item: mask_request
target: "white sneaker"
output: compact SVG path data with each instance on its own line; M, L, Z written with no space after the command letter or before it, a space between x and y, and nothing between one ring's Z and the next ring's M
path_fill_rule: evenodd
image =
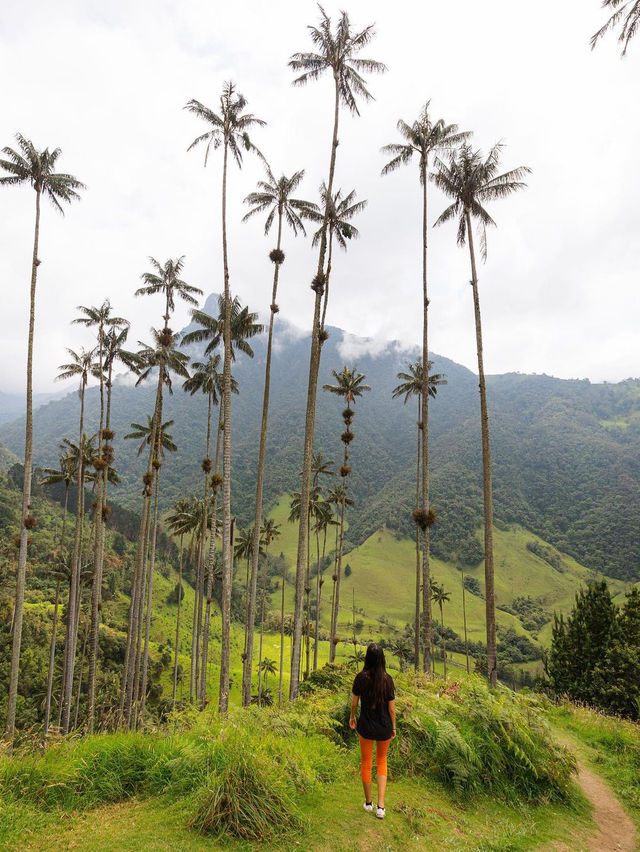
M373 811L373 804L371 801L370 803L364 802L363 807L365 811L369 813Z
M384 819L385 817L385 808L383 807L377 806L375 816L379 819Z

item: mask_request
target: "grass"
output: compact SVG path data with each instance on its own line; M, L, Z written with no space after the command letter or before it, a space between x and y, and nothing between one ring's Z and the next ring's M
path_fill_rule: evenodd
M607 780L625 808L640 829L640 724L611 717L587 708L581 708L565 703L551 710L549 714L551 721L559 728L570 735L573 741L578 741L580 754L593 769Z
M492 696L478 677L452 690L443 682L425 683L408 675L399 679L400 708L397 740L391 745L388 818L382 825L362 811L356 740L346 726L351 671L341 667L318 673L299 701L283 709L234 709L223 722L212 713L179 715L169 727L173 733L101 735L58 743L43 754L25 753L0 760L0 848L123 850L251 848L262 842L270 849L289 849L295 845L309 849L424 849L427 837L432 848L518 850L539 849L543 843L584 835L589 826L586 808L570 783L571 760L563 749L553 743L544 722L544 707L532 699L500 690Z
M401 629L413 618L415 578L415 543L408 539L399 539L387 529L381 529L343 558L352 568L351 576L341 579L341 634L350 635L352 596L355 590L356 606L365 624L361 635L378 637L389 629L379 621L382 616L394 627ZM518 525L511 525L507 531L494 527L494 549L497 606L511 603L515 597L529 595L533 598L539 598L551 617L554 610L566 612L573 607L575 592L592 577L592 573L569 556L562 555L563 572L557 571L544 560L526 548L529 541L546 542ZM444 619L459 635L463 634L461 575L453 563L431 558L432 575L450 592L451 600L444 606ZM282 552L294 567L297 545L297 525L288 522L289 498L285 494L270 512L270 517L280 525L282 532L272 548L274 553ZM469 639L483 642L485 635L485 600L466 592L465 596ZM537 637L525 630L517 617L498 609L496 615L498 625L515 628L518 632L546 645L551 642L551 622L544 626ZM326 571L321 621L324 630L328 629L331 571ZM465 571L465 575L476 578L484 587L484 563ZM293 609L293 586L289 584L286 589L287 613ZM608 580L613 594L621 594L625 584L616 580ZM277 592L273 597L272 608L276 609L279 597ZM433 614L439 618L437 608Z

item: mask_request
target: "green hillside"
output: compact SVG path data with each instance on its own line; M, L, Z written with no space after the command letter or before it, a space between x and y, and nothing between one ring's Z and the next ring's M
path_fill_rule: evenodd
M627 580L640 579L640 380L630 380L613 385L561 380L546 376L511 374L488 377L496 519L504 524L519 524L590 569ZM410 537L413 531L416 423L414 407L390 399L398 374L417 353L394 341L375 356L368 352L366 341L358 341L362 353L354 363L373 389L358 404L354 442L350 445L352 469L350 488L356 503L350 515L349 545L359 545L382 527ZM476 375L441 355L432 354L434 369L448 377L430 408L432 501L439 519L432 536L432 554L446 561L459 560L471 569L478 566L484 554L476 532L482 521L480 433ZM264 499L273 504L283 493L299 489L309 340L279 318L276 328ZM266 338L253 338L254 360L239 356L233 367L240 391L233 401L233 510L241 526L249 523L253 513ZM176 380L173 395L167 394L163 408L179 450L164 461L161 495L163 507L199 488L206 424L206 399L184 394ZM132 442L123 440L133 421L142 422L152 409L153 388L116 380L113 399L115 465L122 479L113 499L132 511L139 511L140 480L144 464ZM38 408L34 417L36 464L55 464L61 438L77 434L78 399L71 395ZM341 401L319 391L315 444L328 458L340 459ZM322 352L321 384L344 365L342 330L332 327ZM24 424L19 420L0 426L0 440L19 457L23 451ZM97 429L98 393L94 387L87 394L86 430ZM215 313L215 298L210 296L204 308ZM194 358L202 354L196 345L186 350Z

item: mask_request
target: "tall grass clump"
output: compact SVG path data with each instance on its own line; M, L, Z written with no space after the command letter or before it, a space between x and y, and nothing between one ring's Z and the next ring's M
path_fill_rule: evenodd
M188 824L201 833L218 837L223 835L250 841L270 841L299 831L305 826L294 802L294 787L264 749L255 749L256 742L238 730L225 736L224 747L217 749L207 781L194 795L190 808L192 814Z
M436 779L457 795L493 794L506 801L525 800L532 803L567 800L571 794L571 777L576 768L574 758L567 749L555 742L544 716L545 708L537 698L501 688L491 691L480 677L471 677L460 683L427 680L422 676L405 674L396 679L397 729L399 734L390 749L390 772L399 775L420 775ZM314 707L332 717L335 733L355 745L357 738L348 728L348 700L353 672L334 666L325 685L321 678L307 690L308 713ZM342 688L337 687L335 678L342 676Z

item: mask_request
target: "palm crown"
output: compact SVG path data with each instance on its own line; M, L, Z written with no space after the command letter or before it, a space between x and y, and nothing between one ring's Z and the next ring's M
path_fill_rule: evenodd
M184 107L211 125L211 129L197 137L188 147L188 151L201 144L205 144L205 167L211 147L215 149L221 145L228 146L238 166L241 167L243 155L241 150L253 151L261 155L250 139L248 131L253 126L265 126L266 122L248 113L242 113L248 103L242 94L237 92L232 81L224 82L223 91L220 97L220 115L197 100L191 99Z
M61 153L61 149L57 148L50 152L48 148L39 152L30 140L17 133L18 151L6 146L1 150L7 159L0 159L0 167L8 172L7 176L0 177L0 185L14 185L28 183L38 192L44 193L58 211L63 212L61 201L68 203L80 198L78 191L87 187L72 175L55 172L56 163Z
M371 388L363 383L366 378L364 374L360 374L355 368L350 368L345 365L341 371L332 370L332 374L336 380L337 384L333 385L328 384L322 385L324 390L345 398L348 405L355 403L355 398L361 396L364 391L369 391Z
M467 132L459 132L456 124L445 124L443 118L433 122L429 115L430 101L426 101L419 118L410 125L401 119L397 123L397 129L405 140L404 144L388 144L381 149L383 153L393 157L382 170L383 176L397 170L402 165L408 164L417 153L419 159L420 181L424 181L430 155L450 150L464 142L471 134Z
M136 387L146 380L154 369L161 368L163 372L163 383L167 385L168 389L172 392L171 372L185 379L189 377L187 366L190 359L187 355L176 348L176 339L172 334L170 342L165 339L164 333L152 328L152 333L154 340L153 346L137 341L141 348L137 353L121 351L120 357L138 376Z
M368 101L373 99L365 84L362 73L382 73L387 70L383 63L369 59L357 58L356 54L369 44L374 35L374 26L370 25L358 33L352 31L348 14L344 11L340 15L333 33L331 27L331 20L320 4L321 21L318 27L308 26L313 44L317 52L302 52L293 54L288 65L294 72L303 71L301 75L294 80L294 85L304 85L310 81L316 80L326 71L331 69L340 99L352 113L359 115L356 100L358 96Z
M422 359L418 359L415 364L411 363L408 364L408 372L402 372L397 373L397 378L401 380L400 384L396 386L392 392L392 398L395 399L404 396L404 403L406 404L410 397L420 395L423 391L423 372ZM432 398L436 398L438 386L448 384L444 374L428 374L428 393ZM430 371L433 365L433 361L427 361L427 370Z
M137 455L140 456L146 447L150 445L154 430L153 417L147 415L147 424L133 423L130 424L133 431L123 437L126 439L142 439L137 451ZM172 452L176 452L178 448L168 430L173 424L174 420L168 420L161 424L157 441L160 457L164 457L164 451Z
M74 350L67 348L66 351L71 357L73 361L59 366L60 373L56 376L56 380L65 380L79 375L81 382L81 388L85 386L89 377L92 373L93 361L95 354L95 348L87 351L83 347L78 354Z
M166 299L165 324L168 323L169 315L175 308L174 296L178 296L184 301L190 304L198 304L193 295L203 295L203 291L187 283L179 277L184 265L185 257L181 256L175 260L168 259L163 266L154 257L149 257L149 261L154 271L142 273L141 278L145 285L134 292L136 296L162 293Z
M326 210L326 218L329 235L334 236L341 247L346 250L346 239L358 239L359 230L349 221L364 209L368 202L365 200L356 202L356 193L354 189L344 197L340 189L329 198L326 185L323 181L320 188L321 204L322 210ZM305 215L311 221L321 223L320 228L314 233L312 241L313 246L319 245L324 228L325 216L315 204L313 208L309 208Z
M192 374L183 384L183 390L193 395L198 392L211 396L211 400L216 406L222 393L223 374L219 370L221 359L220 354L216 353L205 362L191 362ZM231 388L232 392L238 393L237 381L231 376Z
M481 229L481 251L484 260L487 254L486 239L486 226L496 224L483 205L490 201L503 198L526 186L522 178L531 171L528 167L522 166L500 175L498 174L500 154L503 146L500 142L491 148L484 160L480 151L473 151L470 145L465 143L460 148L449 155L448 164L436 157L436 170L430 177L444 194L454 199L453 203L445 209L434 224L439 225L458 217L458 227L457 240L459 245L464 245L467 237L467 216L478 219Z
M258 213L269 211L265 223L265 235L269 233L276 214L281 215L292 229L295 237L299 231L306 234L301 217L310 209L317 209L315 204L307 201L290 197L304 177L304 170L296 172L289 178L283 174L279 179L275 178L268 164L266 168L267 180L257 182L258 191L249 194L243 201L252 208L245 214L242 221L246 221Z
M253 350L247 340L262 332L264 327L256 321L259 315L249 311L248 306L242 307L237 296L230 300L231 352L231 359L235 361L235 348L253 358ZM224 296L218 295L218 318L213 317L203 311L197 310L192 310L192 319L202 327L184 335L182 339L182 345L209 341L203 353L209 356L222 342L224 333L225 301Z
M623 45L622 56L626 54L630 40L637 32L640 25L640 0L603 0L602 7L614 11L603 27L594 34L591 39L591 47L594 48L599 40L610 30L622 22L618 37L618 41Z

